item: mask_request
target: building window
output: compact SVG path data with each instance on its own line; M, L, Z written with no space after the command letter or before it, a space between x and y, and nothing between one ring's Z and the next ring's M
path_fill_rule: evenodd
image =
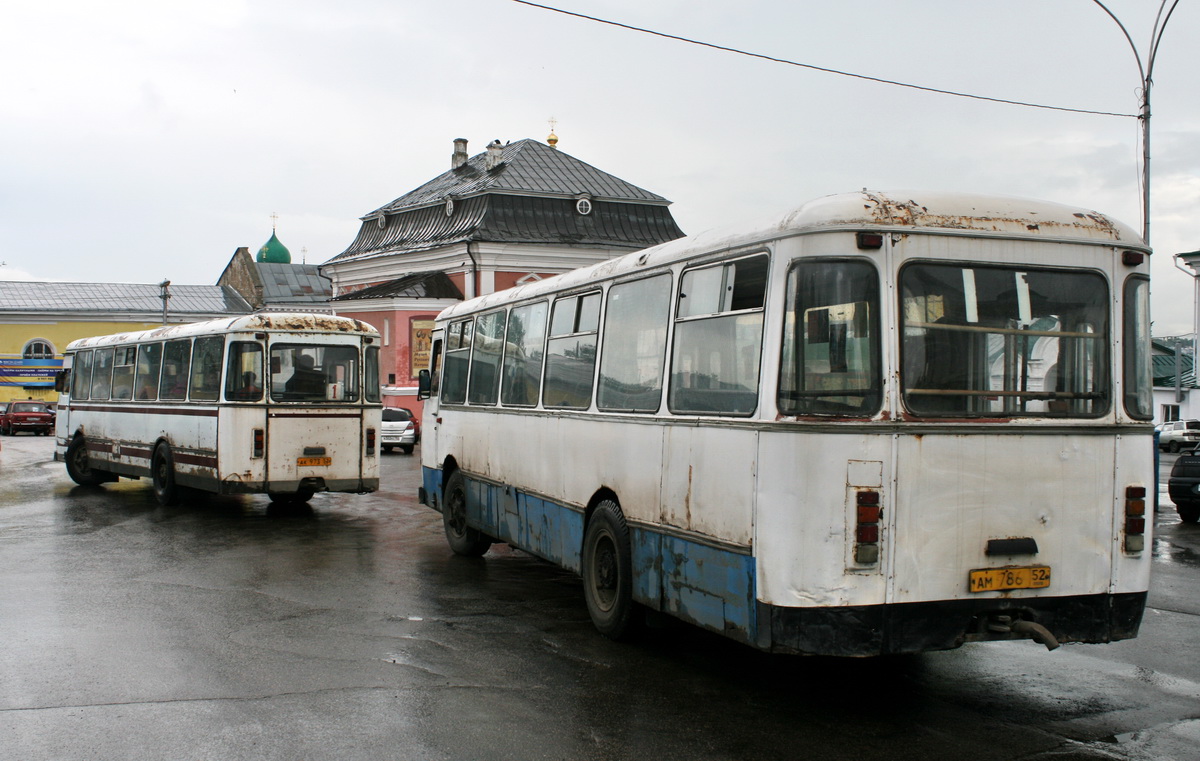
M49 359L54 357L55 353L53 345L49 342L43 339L33 339L25 344L22 354L23 358L28 359Z
M1180 420L1180 405L1176 404L1162 404L1162 418L1163 422L1168 422Z

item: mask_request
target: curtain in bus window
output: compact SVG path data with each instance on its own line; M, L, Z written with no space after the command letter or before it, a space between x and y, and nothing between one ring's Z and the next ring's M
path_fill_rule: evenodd
M137 391L137 398L141 400L155 400L157 396L160 377L162 353L162 343L157 343L139 345L134 387Z
M72 371L72 380L71 395L72 399L88 399L90 395L93 351L77 352L73 358Z
M111 399L116 400L129 400L133 398L134 390L134 373L136 361L136 346L125 346L115 348L113 370Z
M364 398L366 402L377 403L381 401L380 382L379 348L375 346L369 346L365 348L364 387Z
M186 399L191 349L191 344L190 340L167 341L164 345L159 398L165 400L179 400Z
M1109 308L1108 284L1100 273L1008 267L942 264L910 264L901 271L902 391L905 404L914 414L992 417L1022 416L1095 417L1110 409Z
M91 400L106 400L110 398L114 352L112 348L96 349L93 364L93 373L91 395Z
M671 384L668 397L670 411L677 413L750 416L757 409L762 341L763 312L769 259L765 254L747 258L686 271L681 278L671 365Z
M872 263L861 261L800 260L789 269L785 298L784 338L781 353L778 404L781 413L791 415L873 415L882 404L880 360L878 273Z
M272 399L276 401L335 402L351 402L359 399L359 351L357 346L298 343L278 343L270 345L271 379L270 383ZM231 364L235 348L231 346ZM245 365L240 370L245 373Z
M504 346L506 315L503 311L479 316L476 320L470 364L468 400L470 404L489 405L496 404L499 391L500 374L499 369Z
M578 296L573 296L557 299L554 303L551 319L551 331L546 350L547 356L543 387L543 404L547 407L585 409L590 406L595 366L599 318L600 296L599 292Z
M459 404L466 402L467 381L474 320L466 320L450 324L447 334L447 339L443 381L441 391L441 402Z
M209 336L194 339L191 367L191 385L190 398L195 401L215 401L219 398L222 356L224 351L224 337Z
M615 411L655 412L660 406L671 296L671 275L662 275L647 279L613 286L608 291L601 358L597 405L599 409Z
M523 406L536 406L539 397L548 305L545 301L513 308L508 322L505 353L503 363L501 400L504 405Z
M1125 407L1129 415L1137 419L1150 420L1153 415L1151 352L1150 346L1151 334L1149 295L1149 281L1143 277L1129 278L1125 286L1124 306L1123 347L1124 351L1123 376Z
M225 396L227 400L242 401L256 401L261 399L263 395L262 379L263 349L261 343L250 341L234 341L230 343L225 388Z

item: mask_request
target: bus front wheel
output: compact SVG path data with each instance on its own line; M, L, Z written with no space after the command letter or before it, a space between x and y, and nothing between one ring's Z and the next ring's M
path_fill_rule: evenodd
M68 475L73 481L82 486L98 486L106 480L103 473L90 467L86 441L83 436L76 436L69 445L65 456L65 463Z
M614 640L631 639L639 630L638 605L633 601L632 586L633 565L628 527L620 507L615 501L605 500L598 505L593 513L585 531L582 556L582 572L585 597L590 616L595 627L605 636Z
M446 484L442 509L445 534L450 547L455 554L471 557L479 557L486 553L492 543L491 539L481 532L467 525L467 498L464 478L457 469L451 475Z
M164 443L160 443L154 453L151 469L152 473L152 483L155 496L160 505L167 506L176 504L179 500L179 491L175 481L175 474L172 455L170 447Z

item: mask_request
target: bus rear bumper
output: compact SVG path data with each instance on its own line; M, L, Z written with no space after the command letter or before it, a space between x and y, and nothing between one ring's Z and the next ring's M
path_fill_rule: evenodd
M1011 631L1002 621L1028 620L1046 628L1059 643L1104 643L1137 637L1146 601L1146 592L1018 599L992 598L833 608L788 608L759 603L758 620L767 635L756 644L772 652L842 656L869 656L955 649L969 642L1030 639L1029 635Z
M351 479L306 479L291 481L272 482L268 484L258 483L248 483L230 480L221 482L219 494L253 494L276 493L284 494L306 490L364 494L377 491L379 486L379 478Z

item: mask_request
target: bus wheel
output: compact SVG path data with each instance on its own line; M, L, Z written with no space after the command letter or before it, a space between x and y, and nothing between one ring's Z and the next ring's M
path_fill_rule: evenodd
M152 483L155 496L160 505L167 506L176 504L179 500L179 492L175 482L175 474L172 455L169 445L160 442L154 453L151 469L152 473Z
M306 504L315 495L315 489L309 488L302 488L294 492L272 492L268 494L272 505L295 505L297 506Z
M582 573L585 598L590 616L595 627L605 636L614 640L630 639L637 633L639 621L637 606L632 596L632 558L628 527L619 505L611 500L605 500L598 505L588 523L584 537L582 556Z
M69 476L76 483L83 486L97 486L107 479L98 471L94 470L90 467L85 437L76 435L68 447L65 458L66 469Z
M445 489L444 503L442 508L444 529L449 546L455 554L471 557L479 557L486 553L492 543L491 539L479 531L468 526L466 514L467 501L466 497L465 480L457 469L451 474Z

